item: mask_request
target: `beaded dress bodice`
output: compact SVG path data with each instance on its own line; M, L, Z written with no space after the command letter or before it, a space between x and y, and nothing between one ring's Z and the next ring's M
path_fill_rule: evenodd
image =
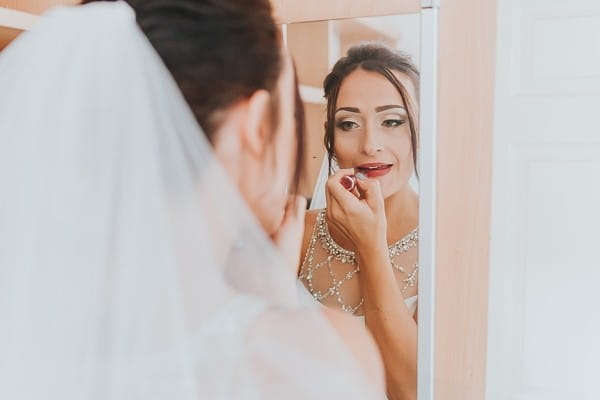
M358 279L360 272L355 253L337 244L330 234L325 215L327 209L323 209L318 213L314 227L301 268L299 277L314 298L326 306L340 309L354 315L362 315L363 300ZM416 288L418 268L418 231L416 229L388 247L388 251L394 274L400 290L405 295L416 294Z

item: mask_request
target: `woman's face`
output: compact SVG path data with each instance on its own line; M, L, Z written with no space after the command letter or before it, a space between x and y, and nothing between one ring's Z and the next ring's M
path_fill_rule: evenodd
M340 168L354 168L356 172L361 172L371 179L378 179L381 184L383 197L386 198L407 188L408 182L414 171L411 141L407 110L400 94L388 79L376 72L357 69L348 75L342 82L337 100L334 124L334 153ZM414 86L409 78L400 72L395 72L396 76L407 90L412 103L414 104L415 94Z

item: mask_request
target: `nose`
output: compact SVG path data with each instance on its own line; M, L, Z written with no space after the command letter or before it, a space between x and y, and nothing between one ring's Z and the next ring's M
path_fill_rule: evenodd
M367 128L364 133L363 139L361 143L361 149L364 154L368 156L374 156L378 152L382 151L382 147L378 135L374 129Z

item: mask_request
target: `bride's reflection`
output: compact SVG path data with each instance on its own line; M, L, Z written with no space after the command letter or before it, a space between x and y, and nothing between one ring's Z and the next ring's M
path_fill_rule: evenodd
M391 398L416 398L417 315L418 233L418 195L408 182L416 172L418 140L417 115L419 72L408 56L382 44L371 43L351 47L346 56L338 61L325 79L324 88L327 105L325 129L325 143L331 171L326 187L327 207L307 213L301 266L299 277L313 297L327 307L349 313L364 319L380 348L385 363L388 389Z

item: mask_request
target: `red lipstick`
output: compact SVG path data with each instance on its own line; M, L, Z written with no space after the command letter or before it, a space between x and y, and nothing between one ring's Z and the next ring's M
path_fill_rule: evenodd
M350 191L351 191L355 188L356 184L356 177L353 175L346 175L341 178L341 183L343 187Z
M355 166L355 170L361 172L369 178L373 178L382 176L386 174L390 171L394 164L389 163L379 162L373 162L369 163L362 164L356 167Z

